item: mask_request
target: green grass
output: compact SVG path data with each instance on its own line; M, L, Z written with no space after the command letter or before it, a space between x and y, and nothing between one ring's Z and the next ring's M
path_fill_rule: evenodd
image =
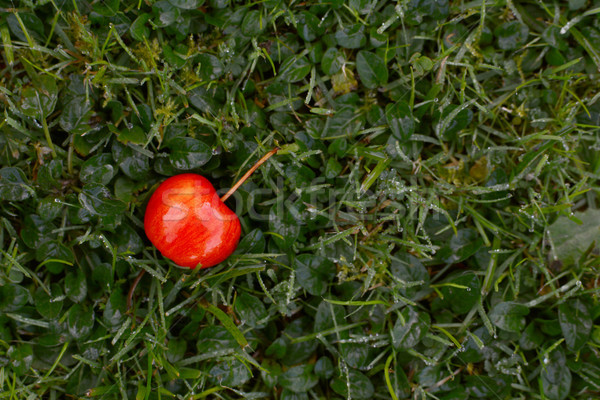
M0 399L245 399L587 399L600 396L599 213L600 141L600 1L432 1L233 2L222 0L117 1L55 0L34 2L0 0L0 292ZM183 172L200 172L224 192L257 160L274 147L281 147L227 203L241 217L242 239L235 254L216 268L192 271L178 267L154 249L142 230L145 203L164 178Z

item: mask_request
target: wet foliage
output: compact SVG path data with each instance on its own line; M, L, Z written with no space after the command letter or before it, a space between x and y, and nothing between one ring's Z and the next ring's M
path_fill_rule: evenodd
M597 398L600 394L600 307L598 303L600 138L600 1L532 1L352 0L239 2L231 0L90 1L86 0L0 1L0 398L198 399L487 399L534 398L554 400ZM177 267L151 246L143 231L144 205L164 178L188 171L203 174L223 193L260 157L275 147L281 148L226 202L242 220L242 240L233 256L214 268L191 271ZM130 291L139 271L145 271L134 293Z

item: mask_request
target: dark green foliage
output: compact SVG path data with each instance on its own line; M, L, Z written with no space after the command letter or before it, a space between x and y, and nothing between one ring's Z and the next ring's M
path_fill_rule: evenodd
M278 399L588 399L600 396L599 215L600 139L600 2L451 2L446 0L261 2L229 0L92 1L88 0L0 1L0 306L0 399L72 398L131 399L273 398ZM189 172L205 175L221 194L259 158L273 147L281 148L226 202L240 218L243 234L236 252L219 266L200 271L183 270L161 256L146 238L143 227L145 205L153 191L166 177Z

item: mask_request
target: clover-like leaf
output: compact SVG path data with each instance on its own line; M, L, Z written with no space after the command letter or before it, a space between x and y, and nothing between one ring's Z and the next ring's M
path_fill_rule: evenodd
M388 80L388 69L383 59L378 54L366 51L359 51L356 57L356 66L360 78L365 87L373 89L386 84Z
M296 272L296 278L301 286L312 295L322 295L326 292L328 284L329 284L335 275L336 271L335 265L329 260L319 256L310 254L302 254L296 257L294 265L294 269Z

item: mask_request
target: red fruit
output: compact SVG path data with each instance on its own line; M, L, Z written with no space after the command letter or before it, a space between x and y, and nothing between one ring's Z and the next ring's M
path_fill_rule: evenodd
M199 264L205 269L223 261L233 253L239 241L241 230L239 219L219 198L212 184L205 178L197 174L187 173L171 177L164 181L152 195L147 206L144 220L145 232L152 243L163 255L182 267L194 268Z

